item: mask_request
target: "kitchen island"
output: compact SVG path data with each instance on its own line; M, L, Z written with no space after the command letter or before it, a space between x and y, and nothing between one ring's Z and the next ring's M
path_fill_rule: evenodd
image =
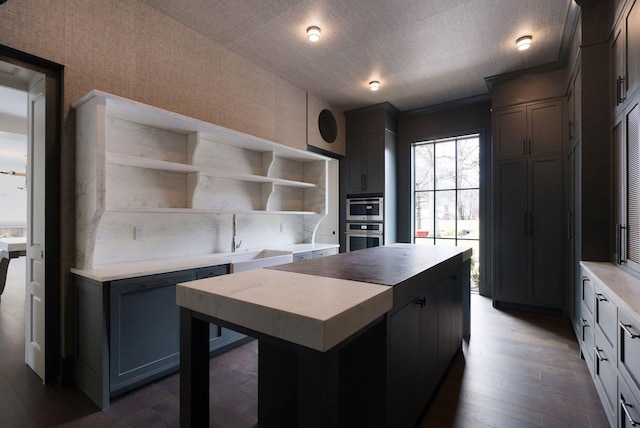
M463 335L468 333L468 307L470 250L453 247L398 245L379 247L264 269L179 284L176 290L177 302L181 309L180 360L181 368L180 417L182 426L209 426L208 324L215 323L259 339L258 419L261 426L291 426L314 427L357 426L401 427L414 425L461 344Z

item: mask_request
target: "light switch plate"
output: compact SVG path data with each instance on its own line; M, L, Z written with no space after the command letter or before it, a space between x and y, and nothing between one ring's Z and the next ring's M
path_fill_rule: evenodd
M139 241L143 241L144 237L144 227L141 225L136 225L134 228L134 240Z

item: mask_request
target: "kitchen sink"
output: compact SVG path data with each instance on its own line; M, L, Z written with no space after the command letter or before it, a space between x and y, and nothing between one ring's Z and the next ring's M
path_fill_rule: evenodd
M261 250L261 251L241 253L237 253L231 256L231 260L230 269L232 273L246 271L259 268L289 263L293 262L293 255L290 251L270 250Z

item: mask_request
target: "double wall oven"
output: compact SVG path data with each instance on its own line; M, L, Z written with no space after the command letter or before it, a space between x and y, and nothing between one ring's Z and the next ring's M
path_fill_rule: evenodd
M374 247L383 245L383 236L384 228L383 224L384 216L384 203L382 194L371 194L367 195L347 195L346 208L346 250L347 252L365 248Z

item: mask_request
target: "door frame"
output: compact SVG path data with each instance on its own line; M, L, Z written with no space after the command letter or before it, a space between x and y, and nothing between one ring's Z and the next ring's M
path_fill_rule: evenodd
M62 371L60 314L61 292L61 264L60 179L61 147L63 100L63 66L53 62L0 44L0 61L5 62L41 73L45 75L46 114L45 161L45 321L45 383L50 384L61 380Z

